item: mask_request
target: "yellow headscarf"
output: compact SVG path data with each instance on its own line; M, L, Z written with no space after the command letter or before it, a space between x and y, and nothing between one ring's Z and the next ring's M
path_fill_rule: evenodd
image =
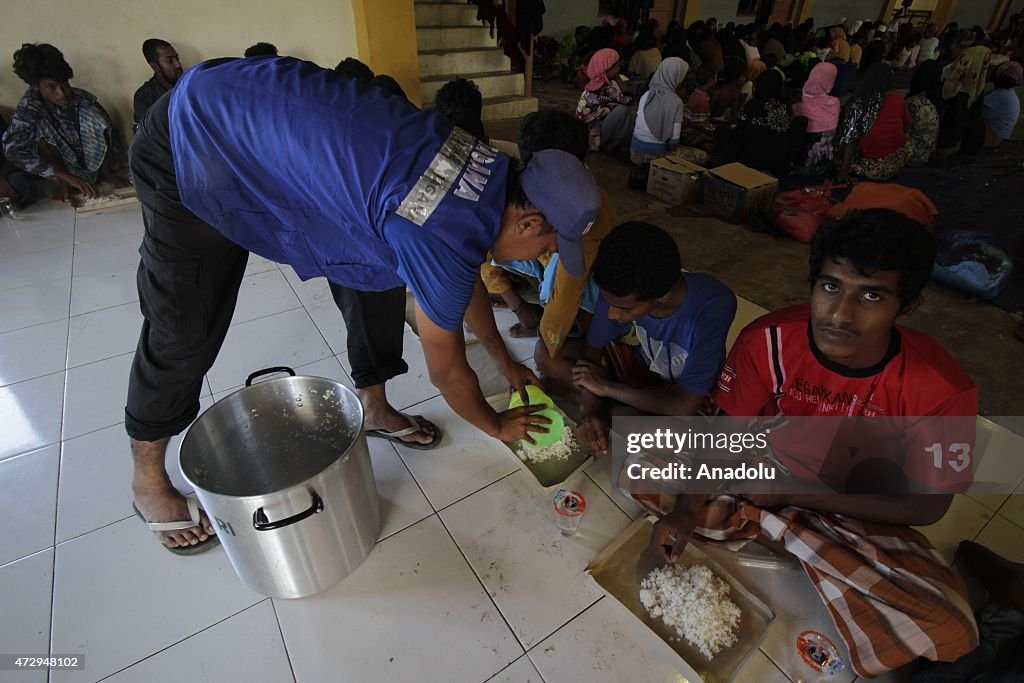
M967 49L959 59L954 63L943 86L942 95L944 99L949 100L962 93L968 95L968 107L972 106L976 100L984 91L986 83L988 70L991 59L991 50L983 46L974 46Z

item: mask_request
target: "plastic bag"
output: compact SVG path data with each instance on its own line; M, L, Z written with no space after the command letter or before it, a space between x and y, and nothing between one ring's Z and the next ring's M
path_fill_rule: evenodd
M830 182L818 187L808 187L780 193L774 198L770 211L770 215L773 225L800 242L809 243L813 238L833 204L830 198L833 187Z
M990 243L989 238L983 234L965 231L952 231L938 235L937 242L938 251L932 274L934 279L953 288L984 300L995 299L1008 285L1013 269L1012 259L1003 250Z

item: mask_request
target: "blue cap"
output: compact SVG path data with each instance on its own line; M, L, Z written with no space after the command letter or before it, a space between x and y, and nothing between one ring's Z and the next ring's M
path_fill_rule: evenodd
M529 200L556 230L559 259L570 275L577 277L584 275L586 271L583 243L584 236L592 226L599 213L601 198L595 179L591 173L576 156L561 150L549 149L535 152L521 175L522 188Z

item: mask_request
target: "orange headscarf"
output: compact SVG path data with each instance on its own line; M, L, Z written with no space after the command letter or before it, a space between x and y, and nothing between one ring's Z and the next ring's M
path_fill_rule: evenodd
M755 82L767 69L766 63L759 59L750 63L745 74L746 81Z
M607 73L618 64L620 58L619 54L616 50L609 48L604 48L596 52L591 58L587 66L587 75L589 80L584 89L589 92L597 92L605 85L610 83Z
M836 26L831 29L829 35L831 39L831 45L832 55L845 62L849 62L851 57L851 47L847 39L845 30L841 27Z

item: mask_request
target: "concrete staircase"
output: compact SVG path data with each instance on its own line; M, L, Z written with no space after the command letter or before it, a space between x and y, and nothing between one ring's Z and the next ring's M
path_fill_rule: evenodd
M538 109L537 98L524 96L524 74L512 73L510 61L490 35L489 28L476 20L477 6L463 3L416 0L415 8L422 102L425 107L434 104L436 92L447 82L458 76L471 80L480 88L483 99L483 120L521 117Z

